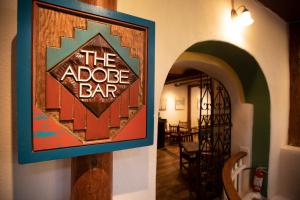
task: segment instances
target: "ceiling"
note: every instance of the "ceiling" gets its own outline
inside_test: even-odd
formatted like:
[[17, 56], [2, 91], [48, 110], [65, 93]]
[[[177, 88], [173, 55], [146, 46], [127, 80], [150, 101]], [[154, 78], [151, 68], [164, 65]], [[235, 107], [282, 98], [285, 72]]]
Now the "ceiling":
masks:
[[287, 22], [290, 23], [299, 21], [300, 23], [300, 1], [298, 0], [257, 0], [260, 2], [265, 6], [274, 12]]

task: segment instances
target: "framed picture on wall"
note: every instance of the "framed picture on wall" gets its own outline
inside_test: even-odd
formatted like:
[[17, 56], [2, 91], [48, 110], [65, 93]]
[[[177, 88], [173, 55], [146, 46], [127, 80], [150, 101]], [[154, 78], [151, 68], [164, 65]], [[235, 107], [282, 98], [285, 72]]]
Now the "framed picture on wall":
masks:
[[162, 111], [166, 111], [166, 106], [167, 108], [166, 104], [167, 106], [167, 99], [165, 98], [161, 98], [160, 101], [159, 110]]
[[176, 97], [175, 102], [175, 110], [184, 110], [185, 104], [185, 98], [183, 97]]

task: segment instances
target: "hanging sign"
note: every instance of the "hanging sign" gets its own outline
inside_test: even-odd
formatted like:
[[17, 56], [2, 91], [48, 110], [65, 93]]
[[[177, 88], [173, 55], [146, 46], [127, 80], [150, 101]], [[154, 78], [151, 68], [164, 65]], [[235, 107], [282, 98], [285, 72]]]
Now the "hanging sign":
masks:
[[76, 0], [59, 0], [29, 1], [19, 0], [18, 21], [18, 47], [17, 84], [18, 89], [17, 104], [19, 159], [19, 163], [25, 163], [99, 153], [150, 145], [153, 143], [154, 61], [154, 22], [139, 18], [89, 5]]

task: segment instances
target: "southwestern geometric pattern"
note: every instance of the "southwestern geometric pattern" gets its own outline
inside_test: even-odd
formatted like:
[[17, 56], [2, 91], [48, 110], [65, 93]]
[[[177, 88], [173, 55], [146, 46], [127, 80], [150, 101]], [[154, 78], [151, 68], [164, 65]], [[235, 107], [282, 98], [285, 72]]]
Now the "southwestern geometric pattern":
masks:
[[119, 141], [143, 138], [146, 138], [146, 106], [140, 101], [141, 85], [139, 60], [131, 56], [128, 48], [121, 46], [120, 38], [110, 34], [110, 26], [92, 21], [87, 21], [87, 29], [85, 30], [75, 28], [74, 33], [74, 38], [61, 37], [61, 48], [47, 47], [47, 63], [45, 95], [46, 96], [44, 111], [34, 106], [33, 110], [35, 116], [41, 116], [33, 119], [33, 146], [35, 151], [93, 144]]
[[18, 5], [17, 64], [17, 101], [18, 157], [19, 163], [28, 163], [108, 152], [146, 146], [153, 144], [154, 108], [154, 60], [155, 38], [155, 23], [149, 20], [106, 9], [75, 0], [18, 0]]
[[[100, 34], [98, 34], [70, 56], [64, 61], [58, 64], [50, 70], [50, 74], [60, 82], [92, 112], [98, 117], [99, 117], [101, 113], [107, 109], [114, 100], [117, 97], [134, 82], [138, 79], [138, 77], [105, 40]], [[89, 55], [87, 59], [89, 59], [88, 68], [85, 66], [86, 58], [86, 53], [83, 52], [95, 52], [101, 58], [100, 55], [103, 56], [104, 52], [109, 53], [111, 55], [115, 55], [113, 59], [109, 59], [115, 61], [110, 64], [115, 66], [107, 69], [101, 59], [96, 65], [92, 62], [95, 55]], [[87, 98], [81, 98], [80, 91], [85, 90], [95, 91], [98, 87], [98, 91], [93, 97]], [[81, 78], [83, 81], [90, 77], [90, 81], [85, 83], [84, 88], [76, 79]], [[69, 69], [74, 72], [77, 76], [65, 76], [64, 79], [65, 72]], [[126, 77], [126, 81], [121, 82], [116, 79], [120, 79], [120, 72], [123, 72], [123, 77]], [[91, 71], [95, 71], [94, 79], [89, 76], [91, 76]], [[105, 79], [117, 84], [107, 84]], [[80, 73], [81, 77], [77, 77], [79, 74]], [[101, 81], [101, 85], [97, 83]], [[85, 94], [85, 96], [91, 96], [86, 94]], [[95, 69], [102, 69], [98, 70]]]

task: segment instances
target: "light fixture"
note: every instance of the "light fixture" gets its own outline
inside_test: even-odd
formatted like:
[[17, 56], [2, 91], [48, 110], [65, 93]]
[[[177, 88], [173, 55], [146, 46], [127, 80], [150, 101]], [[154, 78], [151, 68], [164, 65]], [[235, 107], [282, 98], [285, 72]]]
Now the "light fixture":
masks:
[[251, 25], [254, 21], [251, 16], [251, 14], [249, 10], [243, 5], [240, 6], [236, 9], [234, 9], [234, 5], [233, 0], [232, 1], [232, 7], [231, 14], [231, 18], [235, 24], [236, 23], [239, 26], [247, 26]]

